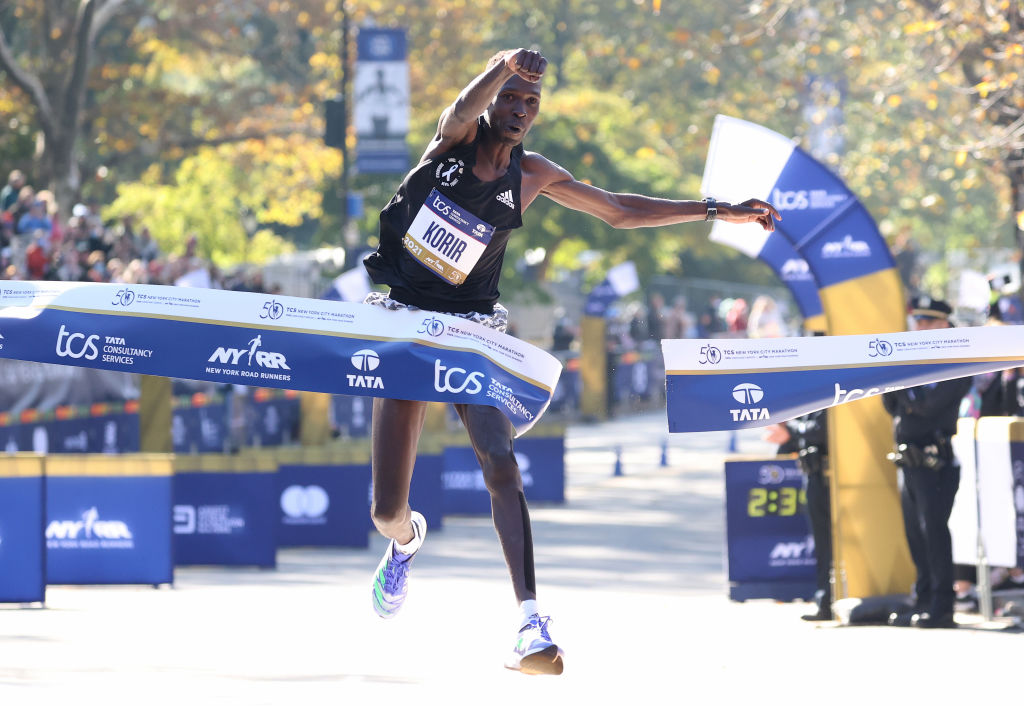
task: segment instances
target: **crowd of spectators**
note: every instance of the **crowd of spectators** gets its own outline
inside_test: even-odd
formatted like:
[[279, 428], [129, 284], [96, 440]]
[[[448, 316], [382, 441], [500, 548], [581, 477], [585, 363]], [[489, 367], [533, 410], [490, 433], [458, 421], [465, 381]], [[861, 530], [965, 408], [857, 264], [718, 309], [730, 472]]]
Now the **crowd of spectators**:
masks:
[[34, 189], [21, 170], [13, 170], [0, 193], [0, 280], [48, 280], [137, 284], [182, 284], [248, 291], [265, 291], [261, 273], [224, 273], [199, 255], [197, 236], [183, 234], [181, 250], [165, 253], [153, 238], [148, 227], [129, 215], [108, 223], [101, 217], [99, 204], [92, 199], [72, 205], [68, 218], [61, 217], [65, 210], [50, 191]]

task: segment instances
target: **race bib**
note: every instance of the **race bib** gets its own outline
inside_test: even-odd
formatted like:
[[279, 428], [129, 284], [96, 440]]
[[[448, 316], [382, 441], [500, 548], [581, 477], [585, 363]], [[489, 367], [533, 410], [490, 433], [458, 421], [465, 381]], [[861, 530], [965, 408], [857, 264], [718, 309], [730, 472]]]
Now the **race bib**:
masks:
[[457, 286], [463, 283], [482, 255], [494, 232], [494, 227], [482, 221], [433, 189], [410, 226], [403, 240], [404, 247], [420, 264], [453, 286]]

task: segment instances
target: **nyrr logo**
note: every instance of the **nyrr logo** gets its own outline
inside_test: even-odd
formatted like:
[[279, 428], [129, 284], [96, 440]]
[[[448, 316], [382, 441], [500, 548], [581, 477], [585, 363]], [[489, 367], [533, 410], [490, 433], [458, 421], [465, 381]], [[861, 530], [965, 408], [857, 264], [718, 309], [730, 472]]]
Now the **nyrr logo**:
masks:
[[97, 335], [88, 335], [80, 333], [69, 333], [63, 323], [60, 328], [56, 345], [56, 354], [60, 357], [65, 357], [75, 359], [95, 360], [99, 353], [96, 343], [101, 337]]
[[50, 521], [46, 529], [45, 535], [49, 547], [76, 549], [101, 548], [134, 548], [133, 534], [124, 522], [115, 520], [100, 520], [97, 508], [95, 506], [82, 513], [82, 519], [77, 521], [61, 520]]
[[[362, 349], [351, 355], [350, 362], [357, 370], [367, 373], [376, 370], [380, 364], [380, 357], [373, 349]], [[346, 374], [346, 378], [350, 387], [378, 389], [384, 389], [383, 381], [379, 376], [367, 375]]]
[[790, 258], [782, 266], [780, 270], [780, 275], [784, 281], [801, 281], [811, 279], [809, 264], [803, 258]]
[[808, 535], [803, 542], [778, 542], [773, 548], [769, 557], [771, 565], [792, 564], [798, 564], [805, 560], [812, 558], [814, 554], [815, 544], [812, 536]]
[[456, 367], [448, 368], [442, 364], [440, 360], [435, 359], [434, 387], [436, 391], [443, 392], [477, 394], [482, 390], [481, 380], [485, 377], [482, 372], [468, 372], [464, 369]]
[[227, 364], [237, 366], [242, 365], [241, 360], [243, 356], [247, 356], [244, 364], [251, 367], [255, 359], [257, 365], [265, 368], [290, 370], [284, 354], [259, 350], [262, 343], [260, 334], [249, 341], [248, 347], [243, 349], [218, 347], [207, 362]]
[[828, 242], [822, 245], [821, 254], [822, 258], [849, 258], [870, 257], [872, 253], [870, 247], [866, 241], [856, 240], [850, 235], [846, 235], [841, 241]]
[[733, 388], [732, 395], [733, 399], [742, 404], [747, 406], [741, 409], [729, 409], [733, 421], [749, 421], [770, 420], [769, 409], [751, 406], [760, 403], [764, 397], [764, 391], [754, 383], [740, 383]]
[[133, 291], [125, 288], [126, 289], [121, 289], [116, 292], [111, 303], [112, 306], [119, 306], [128, 307], [135, 301], [135, 295]]

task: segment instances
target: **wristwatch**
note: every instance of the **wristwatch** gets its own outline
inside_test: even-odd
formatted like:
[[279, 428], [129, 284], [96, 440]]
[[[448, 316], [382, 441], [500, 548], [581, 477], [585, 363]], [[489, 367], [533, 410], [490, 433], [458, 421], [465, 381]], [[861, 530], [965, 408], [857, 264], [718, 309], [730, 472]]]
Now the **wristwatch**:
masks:
[[716, 199], [709, 197], [701, 200], [706, 204], [706, 210], [705, 221], [714, 221], [717, 217], [718, 212]]

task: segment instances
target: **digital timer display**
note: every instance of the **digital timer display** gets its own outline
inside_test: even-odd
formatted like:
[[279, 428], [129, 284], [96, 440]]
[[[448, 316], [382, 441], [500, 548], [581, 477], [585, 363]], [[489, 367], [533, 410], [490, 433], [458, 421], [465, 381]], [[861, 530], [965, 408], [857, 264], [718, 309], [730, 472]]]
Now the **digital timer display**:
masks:
[[795, 515], [806, 502], [805, 491], [794, 487], [767, 488], [758, 486], [749, 489], [747, 509], [748, 516], [753, 517], [778, 516], [786, 517]]

